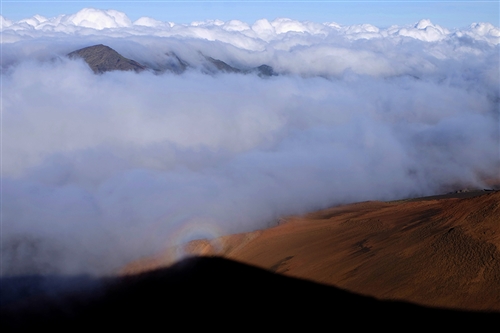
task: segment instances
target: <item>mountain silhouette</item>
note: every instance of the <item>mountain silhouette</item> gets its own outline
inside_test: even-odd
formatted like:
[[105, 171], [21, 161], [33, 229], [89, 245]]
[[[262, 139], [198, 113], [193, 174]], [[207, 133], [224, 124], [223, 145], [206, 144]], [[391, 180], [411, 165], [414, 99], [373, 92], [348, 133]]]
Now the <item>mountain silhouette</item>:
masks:
[[[95, 328], [106, 329], [151, 329], [160, 327], [165, 329], [192, 328], [229, 327], [238, 331], [249, 326], [282, 328], [287, 327], [321, 327], [326, 324], [333, 329], [346, 327], [372, 329], [382, 328], [391, 332], [405, 327], [447, 329], [468, 327], [478, 329], [498, 324], [500, 313], [470, 312], [430, 308], [397, 301], [382, 301], [329, 286], [285, 276], [251, 266], [218, 257], [191, 257], [170, 267], [132, 276], [104, 279], [94, 291], [75, 292], [64, 297], [37, 297], [5, 307], [2, 312], [1, 332], [48, 329], [52, 332]], [[6, 284], [2, 282], [2, 288], [7, 288]]]

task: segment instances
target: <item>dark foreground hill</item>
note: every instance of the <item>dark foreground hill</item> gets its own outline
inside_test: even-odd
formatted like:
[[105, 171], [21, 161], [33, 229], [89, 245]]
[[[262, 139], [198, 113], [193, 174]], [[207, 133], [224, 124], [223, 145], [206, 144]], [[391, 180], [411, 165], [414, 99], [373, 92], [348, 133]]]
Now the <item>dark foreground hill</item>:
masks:
[[32, 298], [24, 302], [14, 302], [2, 309], [1, 331], [30, 331], [47, 329], [51, 332], [93, 329], [109, 329], [172, 330], [200, 328], [228, 329], [239, 331], [252, 327], [281, 329], [288, 328], [304, 329], [327, 328], [332, 330], [359, 329], [382, 329], [392, 331], [410, 328], [419, 329], [431, 327], [435, 329], [484, 329], [496, 326], [500, 319], [500, 313], [490, 313], [455, 311], [424, 307], [401, 302], [382, 301], [348, 292], [337, 288], [281, 275], [251, 266], [221, 258], [194, 257], [180, 262], [171, 267], [137, 275], [105, 280], [92, 292], [87, 291], [56, 298], [42, 297]]

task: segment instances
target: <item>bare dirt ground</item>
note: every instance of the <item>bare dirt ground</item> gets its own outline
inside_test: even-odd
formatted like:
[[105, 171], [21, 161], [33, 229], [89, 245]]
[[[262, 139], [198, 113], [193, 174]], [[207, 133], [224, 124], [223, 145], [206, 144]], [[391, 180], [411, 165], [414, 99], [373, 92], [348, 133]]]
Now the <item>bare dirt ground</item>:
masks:
[[180, 253], [209, 256], [218, 255], [289, 276], [311, 280], [380, 299], [401, 300], [427, 306], [472, 310], [500, 311], [500, 191], [478, 191], [451, 194], [440, 196], [389, 202], [370, 201], [335, 207], [306, 215], [286, 218], [286, 222], [270, 229], [222, 237], [214, 240], [200, 240], [191, 242], [181, 248], [173, 248], [153, 258], [148, 258], [134, 262], [124, 267], [122, 273], [128, 275], [168, 266], [178, 259]]

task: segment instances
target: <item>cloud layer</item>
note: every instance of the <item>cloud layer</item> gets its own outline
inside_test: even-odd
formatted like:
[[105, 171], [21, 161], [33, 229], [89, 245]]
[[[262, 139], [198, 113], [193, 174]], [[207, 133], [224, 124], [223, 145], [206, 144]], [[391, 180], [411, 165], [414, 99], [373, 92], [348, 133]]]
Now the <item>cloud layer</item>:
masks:
[[[426, 20], [407, 27], [392, 27], [384, 31], [371, 25], [345, 26], [279, 19], [272, 22], [263, 19], [251, 25], [237, 21], [212, 21], [181, 25], [144, 18], [132, 22], [121, 12], [85, 9], [75, 14], [49, 19], [38, 16], [14, 23], [2, 17], [2, 202], [3, 225], [2, 246], [3, 274], [43, 273], [47, 274], [108, 273], [128, 261], [190, 239], [271, 227], [279, 217], [357, 200], [386, 200], [437, 193], [469, 186], [484, 187], [499, 175], [499, 29], [487, 23], [472, 24], [466, 31], [449, 31]], [[166, 63], [173, 53], [196, 66], [181, 75], [122, 72], [110, 72], [96, 76], [82, 60], [70, 60], [64, 55], [79, 48], [100, 43], [108, 45], [125, 56], [153, 67]], [[242, 69], [266, 64], [270, 65], [281, 75], [265, 79], [249, 74], [202, 74], [200, 52]]]

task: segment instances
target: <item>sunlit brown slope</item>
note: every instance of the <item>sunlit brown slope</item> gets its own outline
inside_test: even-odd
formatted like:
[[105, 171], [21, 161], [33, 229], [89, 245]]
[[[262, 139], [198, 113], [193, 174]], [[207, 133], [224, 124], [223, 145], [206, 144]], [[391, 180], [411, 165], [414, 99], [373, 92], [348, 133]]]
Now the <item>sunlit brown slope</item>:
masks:
[[[183, 250], [188, 253], [209, 255], [216, 254], [271, 270], [275, 272], [337, 286], [351, 291], [384, 299], [399, 299], [425, 305], [473, 310], [489, 310], [500, 311], [500, 192], [481, 192], [479, 196], [456, 198], [440, 197], [392, 202], [366, 202], [337, 207], [299, 217], [291, 217], [285, 223], [273, 228], [256, 232], [223, 237], [212, 241], [202, 240], [189, 243]], [[132, 263], [124, 269], [124, 273], [133, 273], [167, 265], [174, 261], [180, 249], [173, 249], [157, 257]]]

